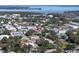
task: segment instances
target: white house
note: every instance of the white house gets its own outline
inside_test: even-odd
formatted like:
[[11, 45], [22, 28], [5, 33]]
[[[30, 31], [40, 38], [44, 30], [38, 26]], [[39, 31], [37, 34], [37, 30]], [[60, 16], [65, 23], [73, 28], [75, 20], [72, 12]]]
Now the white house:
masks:
[[9, 38], [9, 35], [0, 35], [0, 40], [4, 39], [2, 38], [4, 37]]
[[14, 26], [7, 24], [4, 25], [7, 30], [16, 31], [17, 30]]
[[48, 15], [48, 17], [52, 18], [54, 16], [52, 15]]
[[37, 26], [27, 26], [28, 29], [33, 29], [33, 30], [38, 28], [35, 27]]
[[35, 36], [31, 36], [31, 40], [34, 42], [37, 42], [35, 41], [40, 39], [39, 36], [33, 35]]
[[72, 24], [65, 24], [65, 28], [66, 27], [70, 29], [74, 30], [79, 28], [79, 26]]
[[21, 40], [25, 40], [23, 41], [28, 40], [29, 40], [29, 37], [25, 36], [23, 36]]
[[44, 52], [46, 53], [50, 53], [54, 51], [56, 51], [56, 49], [51, 49]]
[[14, 31], [10, 33], [12, 37], [13, 35], [13, 37], [16, 36], [23, 36], [25, 34], [21, 31]]
[[46, 38], [44, 39], [46, 40], [50, 43], [53, 44], [55, 42], [50, 39]]

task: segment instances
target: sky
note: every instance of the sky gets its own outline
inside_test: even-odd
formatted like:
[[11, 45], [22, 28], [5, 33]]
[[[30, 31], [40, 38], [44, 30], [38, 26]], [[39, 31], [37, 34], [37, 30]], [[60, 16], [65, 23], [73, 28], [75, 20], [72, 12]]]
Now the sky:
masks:
[[79, 5], [79, 0], [0, 0], [0, 5]]

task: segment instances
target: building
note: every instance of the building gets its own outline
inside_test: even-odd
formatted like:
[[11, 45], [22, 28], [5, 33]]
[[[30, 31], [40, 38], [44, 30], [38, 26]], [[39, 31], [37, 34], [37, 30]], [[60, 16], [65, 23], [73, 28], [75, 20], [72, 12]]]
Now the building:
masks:
[[31, 41], [35, 43], [36, 41], [40, 39], [40, 37], [35, 35], [33, 36], [31, 36]]
[[20, 17], [20, 14], [12, 14], [12, 18], [15, 18]]
[[52, 49], [45, 51], [45, 53], [50, 53], [56, 51], [56, 49]]
[[21, 40], [24, 41], [29, 40], [29, 37], [25, 36], [23, 36]]
[[9, 38], [9, 35], [0, 35], [0, 39], [1, 41], [4, 37]]
[[12, 37], [13, 35], [13, 37], [16, 36], [24, 36], [24, 33], [21, 31], [14, 31], [10, 33]]
[[28, 29], [26, 25], [18, 25], [15, 27], [19, 30], [25, 30], [26, 31]]
[[60, 29], [56, 28], [51, 29], [56, 33], [60, 32], [59, 31], [59, 30]]
[[79, 26], [71, 24], [65, 24], [65, 28], [66, 27], [70, 30], [74, 30], [79, 28]]
[[17, 30], [13, 25], [7, 24], [3, 24], [4, 27], [8, 30], [12, 31], [16, 31]]
[[28, 31], [30, 29], [31, 29], [35, 30], [36, 28], [36, 26], [27, 26]]

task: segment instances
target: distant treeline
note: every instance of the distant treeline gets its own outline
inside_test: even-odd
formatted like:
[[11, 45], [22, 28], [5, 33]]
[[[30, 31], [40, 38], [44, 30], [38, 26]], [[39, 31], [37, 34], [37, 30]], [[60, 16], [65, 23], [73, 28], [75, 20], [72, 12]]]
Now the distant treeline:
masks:
[[8, 13], [17, 13], [17, 14], [21, 13], [25, 13], [29, 14], [27, 13], [34, 14], [42, 14], [38, 12], [23, 12], [13, 11], [15, 12], [11, 11], [12, 12], [8, 11], [10, 12], [2, 11], [0, 11], [0, 13], [5, 13], [3, 14]]
[[20, 9], [31, 10], [41, 10], [43, 8], [39, 8], [38, 6], [38, 8], [27, 6], [0, 6], [0, 9], [17, 9], [15, 10]]
[[79, 16], [79, 11], [66, 11], [63, 13], [72, 13], [78, 16]]
[[35, 12], [11, 12], [13, 11], [9, 12], [2, 12], [1, 10], [0, 15], [3, 14], [22, 14], [20, 15], [24, 14], [28, 14], [26, 15], [32, 14], [30, 15], [35, 14], [37, 14], [35, 15], [40, 14], [41, 15], [43, 13]]

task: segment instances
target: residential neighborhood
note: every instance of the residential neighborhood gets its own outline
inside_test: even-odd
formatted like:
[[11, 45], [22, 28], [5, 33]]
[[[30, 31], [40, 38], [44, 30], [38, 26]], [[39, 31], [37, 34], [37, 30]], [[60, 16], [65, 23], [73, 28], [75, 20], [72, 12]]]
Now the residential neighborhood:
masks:
[[79, 15], [72, 12], [56, 13], [45, 13], [47, 14], [43, 13], [27, 12], [17, 12], [19, 13], [15, 12], [16, 13], [12, 12], [8, 12], [4, 13], [0, 13], [0, 53], [78, 53], [79, 51], [79, 19]]

